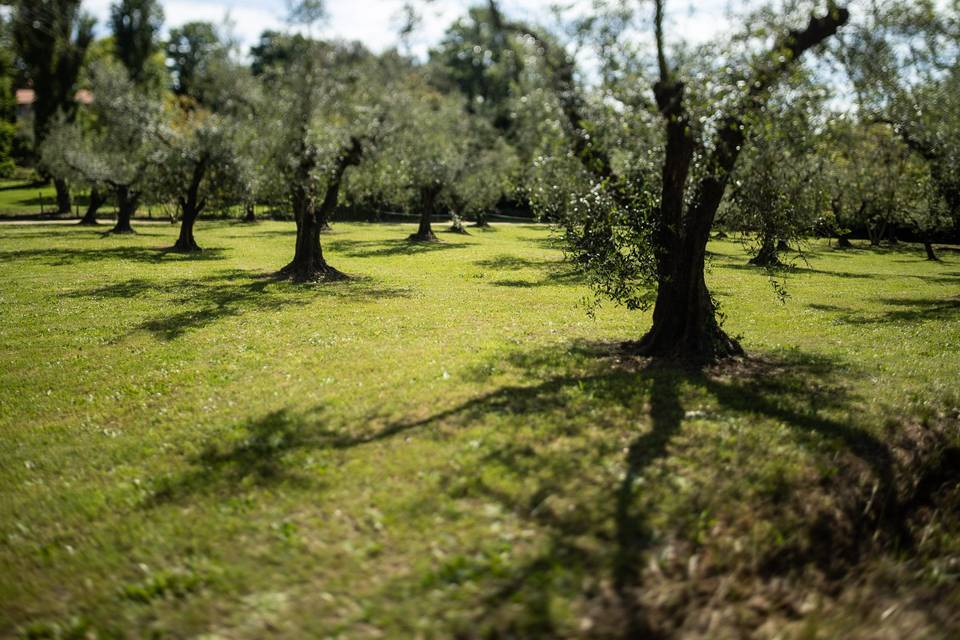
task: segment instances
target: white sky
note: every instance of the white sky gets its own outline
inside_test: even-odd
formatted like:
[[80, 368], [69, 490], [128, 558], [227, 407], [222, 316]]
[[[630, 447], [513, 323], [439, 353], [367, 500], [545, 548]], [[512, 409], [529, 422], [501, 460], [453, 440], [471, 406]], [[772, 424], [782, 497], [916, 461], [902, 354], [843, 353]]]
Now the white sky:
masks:
[[[283, 0], [162, 0], [165, 14], [165, 27], [169, 28], [189, 21], [202, 20], [220, 24], [229, 16], [234, 35], [241, 42], [244, 54], [265, 29], [283, 29], [286, 4]], [[320, 35], [361, 41], [376, 52], [398, 44], [398, 17], [404, 0], [327, 0], [328, 20]], [[667, 5], [676, 26], [687, 40], [702, 41], [724, 28], [725, 9], [730, 5], [742, 5], [745, 0], [674, 0]], [[433, 0], [429, 2], [418, 3], [424, 21], [412, 41], [414, 53], [421, 54], [438, 41], [447, 27], [458, 17], [465, 14], [472, 2], [460, 0]], [[501, 10], [508, 16], [551, 25], [550, 7], [555, 4], [565, 5], [564, 15], [575, 16], [590, 11], [592, 0], [501, 0]], [[100, 31], [105, 33], [111, 0], [84, 0], [84, 8], [98, 17]]]

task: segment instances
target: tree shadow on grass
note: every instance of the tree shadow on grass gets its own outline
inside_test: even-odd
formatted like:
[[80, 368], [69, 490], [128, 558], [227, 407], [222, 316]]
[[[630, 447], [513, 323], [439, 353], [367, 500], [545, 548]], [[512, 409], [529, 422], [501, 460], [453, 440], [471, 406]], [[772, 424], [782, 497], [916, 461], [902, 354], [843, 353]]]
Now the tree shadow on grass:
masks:
[[410, 242], [406, 239], [384, 240], [365, 240], [336, 239], [325, 242], [324, 246], [334, 253], [351, 257], [385, 257], [405, 255], [413, 255], [460, 248], [471, 246], [467, 243], [443, 241], [439, 242]]
[[98, 247], [82, 248], [52, 248], [19, 250], [0, 252], [0, 261], [35, 261], [48, 266], [70, 266], [116, 260], [155, 263], [174, 261], [208, 261], [226, 259], [224, 248], [206, 248], [201, 252], [186, 254], [170, 251], [169, 247], [156, 248], [129, 246], [103, 248]]
[[240, 316], [246, 313], [280, 309], [290, 306], [303, 306], [315, 302], [319, 298], [341, 298], [352, 301], [370, 301], [390, 297], [400, 297], [410, 295], [406, 289], [382, 286], [367, 278], [354, 278], [307, 287], [295, 285], [275, 275], [257, 275], [241, 270], [224, 270], [207, 277], [150, 280], [134, 279], [67, 294], [78, 298], [123, 299], [145, 296], [162, 296], [174, 311], [143, 321], [135, 330], [146, 330], [165, 340], [173, 340], [192, 330], [207, 326], [225, 318]]
[[933, 283], [956, 283], [957, 279], [949, 274], [939, 275], [927, 275], [915, 273], [878, 273], [820, 269], [809, 266], [800, 266], [788, 264], [770, 268], [761, 267], [744, 263], [732, 263], [730, 257], [717, 258], [719, 268], [753, 272], [758, 273], [771, 272], [783, 275], [799, 276], [810, 275], [820, 275], [848, 279], [871, 280], [888, 280], [898, 278], [914, 278]]
[[566, 262], [557, 260], [525, 258], [511, 254], [501, 254], [492, 258], [478, 260], [473, 263], [477, 266], [499, 272], [510, 272], [518, 270], [536, 270], [545, 275], [538, 280], [505, 279], [492, 281], [492, 285], [511, 287], [529, 287], [572, 284], [580, 283], [584, 281], [583, 275]]
[[231, 494], [240, 490], [279, 484], [315, 488], [310, 480], [292, 470], [285, 460], [286, 456], [304, 446], [306, 435], [301, 423], [285, 410], [270, 413], [245, 425], [243, 437], [226, 444], [218, 442], [207, 445], [200, 453], [189, 460], [191, 468], [179, 476], [161, 478], [143, 506], [150, 507], [187, 499], [197, 494]]
[[[322, 446], [348, 448], [436, 429], [493, 424], [477, 442], [476, 455], [442, 483], [455, 498], [493, 501], [546, 536], [537, 550], [507, 563], [478, 560], [483, 550], [469, 550], [422, 579], [425, 585], [465, 578], [482, 584], [485, 595], [466, 636], [551, 637], [559, 632], [549, 603], [582, 598], [596, 614], [597, 636], [634, 638], [659, 637], [676, 629], [696, 606], [714, 595], [702, 592], [678, 610], [658, 603], [668, 575], [684, 572], [690, 557], [698, 554], [716, 557], [732, 550], [698, 537], [696, 521], [702, 503], [710, 504], [710, 493], [690, 492], [674, 517], [690, 525], [664, 524], [663, 500], [669, 501], [678, 451], [691, 446], [683, 434], [705, 418], [695, 409], [705, 402], [718, 425], [742, 420], [760, 430], [771, 424], [785, 424], [785, 436], [801, 449], [839, 466], [847, 456], [866, 471], [875, 487], [872, 493], [841, 474], [837, 491], [852, 493], [850, 512], [834, 523], [825, 515], [806, 524], [810, 538], [827, 536], [822, 545], [789, 544], [765, 550], [755, 569], [759, 576], [816, 568], [828, 575], [843, 575], [872, 538], [903, 548], [911, 543], [899, 497], [895, 458], [888, 444], [850, 418], [859, 399], [850, 394], [841, 379], [856, 373], [835, 361], [795, 353], [779, 358], [744, 361], [731, 368], [691, 370], [653, 364], [607, 345], [581, 345], [572, 351], [552, 350], [507, 356], [508, 363], [537, 384], [503, 387], [423, 419], [393, 422], [369, 433], [329, 433]], [[775, 477], [767, 494], [779, 496], [757, 504], [773, 520], [805, 509], [807, 486], [779, 486]], [[651, 571], [652, 554], [666, 547], [687, 550], [687, 555], [663, 570]], [[620, 458], [618, 474], [602, 473]], [[716, 460], [698, 460], [709, 469]], [[745, 478], [741, 489], [754, 490]]]
[[[849, 377], [862, 374], [835, 360], [793, 352], [701, 370], [657, 364], [635, 357], [621, 345], [585, 344], [507, 354], [494, 362], [531, 383], [502, 386], [416, 420], [391, 420], [375, 415], [352, 425], [307, 415], [273, 412], [247, 425], [248, 436], [227, 445], [215, 444], [189, 460], [193, 469], [178, 477], [161, 481], [151, 505], [204, 492], [230, 493], [273, 483], [309, 482], [292, 474], [290, 455], [299, 450], [353, 450], [384, 441], [399, 449], [408, 438], [432, 438], [448, 442], [458, 431], [471, 430], [457, 463], [440, 467], [438, 486], [417, 488], [473, 506], [495, 503], [524, 529], [537, 531], [537, 542], [505, 549], [495, 534], [470, 538], [424, 572], [394, 579], [384, 591], [439, 601], [437, 590], [448, 589], [450, 597], [473, 599], [464, 610], [473, 612], [451, 636], [551, 638], [568, 631], [554, 604], [575, 603], [591, 620], [584, 636], [636, 638], [668, 637], [711, 607], [744, 605], [759, 580], [814, 569], [821, 575], [845, 580], [866, 549], [909, 549], [912, 542], [906, 523], [910, 515], [894, 445], [860, 424], [862, 399], [849, 391]], [[825, 474], [820, 480], [783, 480], [776, 465], [759, 480], [755, 469], [777, 463], [781, 444], [797, 448], [802, 459]], [[754, 524], [783, 526], [787, 539], [736, 552], [730, 538], [749, 540]], [[726, 576], [740, 585], [718, 594], [718, 581]], [[494, 380], [488, 366], [475, 382]], [[714, 564], [697, 572], [697, 558]], [[474, 585], [470, 591], [456, 592], [466, 581]], [[732, 568], [722, 564], [740, 556]], [[741, 559], [754, 553], [752, 564]]]
[[838, 321], [847, 324], [863, 325], [896, 322], [920, 322], [930, 320], [948, 320], [960, 316], [960, 297], [952, 298], [881, 298], [876, 301], [883, 305], [894, 308], [873, 312], [856, 311], [842, 306], [819, 304], [809, 304], [809, 308], [836, 314]]

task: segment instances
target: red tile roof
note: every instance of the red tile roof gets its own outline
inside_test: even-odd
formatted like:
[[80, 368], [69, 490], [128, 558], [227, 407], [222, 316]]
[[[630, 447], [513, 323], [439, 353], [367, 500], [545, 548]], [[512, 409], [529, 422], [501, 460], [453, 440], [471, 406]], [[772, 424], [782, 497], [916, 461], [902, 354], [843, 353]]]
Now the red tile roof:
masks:
[[[16, 92], [16, 101], [18, 105], [31, 105], [36, 99], [34, 90], [29, 88], [19, 89]], [[93, 96], [91, 92], [82, 88], [81, 90], [77, 91], [74, 98], [79, 104], [90, 104], [93, 100]]]

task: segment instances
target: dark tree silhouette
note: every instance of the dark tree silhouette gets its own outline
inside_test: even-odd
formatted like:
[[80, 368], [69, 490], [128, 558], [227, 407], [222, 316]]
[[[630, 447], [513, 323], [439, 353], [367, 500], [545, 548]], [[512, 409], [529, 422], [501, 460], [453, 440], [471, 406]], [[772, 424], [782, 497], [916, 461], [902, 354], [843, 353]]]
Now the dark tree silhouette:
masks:
[[94, 186], [90, 191], [88, 199], [88, 205], [84, 215], [78, 224], [84, 226], [96, 226], [99, 224], [96, 217], [97, 212], [105, 203], [107, 199], [105, 194], [98, 187]]
[[163, 22], [163, 10], [156, 0], [122, 0], [112, 6], [110, 19], [115, 42], [115, 48], [117, 56], [126, 69], [131, 81], [139, 85], [145, 83], [147, 63], [150, 58], [158, 49], [156, 39]]
[[[94, 19], [81, 12], [81, 0], [18, 0], [14, 6], [13, 30], [15, 46], [35, 92], [34, 111], [34, 142], [37, 153], [58, 113], [69, 122], [74, 119], [76, 112], [75, 95], [79, 73], [88, 47], [93, 40]], [[71, 213], [71, 200], [68, 182], [61, 177], [54, 176], [58, 213]]]

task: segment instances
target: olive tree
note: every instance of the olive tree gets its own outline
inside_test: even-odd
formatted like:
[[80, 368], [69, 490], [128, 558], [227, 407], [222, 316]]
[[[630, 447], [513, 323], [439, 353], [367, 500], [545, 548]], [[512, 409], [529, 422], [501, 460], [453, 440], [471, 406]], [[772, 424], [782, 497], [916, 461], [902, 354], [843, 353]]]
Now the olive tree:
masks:
[[729, 198], [730, 206], [724, 221], [744, 232], [751, 254], [750, 264], [766, 267], [781, 266], [780, 251], [790, 241], [799, 242], [813, 228], [815, 220], [826, 208], [826, 191], [823, 184], [824, 160], [819, 151], [817, 125], [818, 116], [824, 113], [825, 92], [802, 82], [786, 91], [779, 92], [752, 124], [750, 137], [734, 173]]
[[418, 230], [407, 238], [412, 242], [438, 242], [432, 227], [432, 220], [442, 206], [455, 205], [454, 186], [466, 166], [466, 155], [471, 132], [469, 114], [465, 111], [462, 97], [456, 93], [445, 93], [427, 84], [419, 74], [409, 72], [396, 84], [390, 99], [390, 108], [384, 112], [383, 131], [379, 151], [363, 169], [365, 175], [356, 187], [377, 193], [378, 198], [419, 214]]
[[175, 203], [179, 211], [181, 220], [179, 236], [171, 250], [186, 253], [201, 251], [194, 237], [195, 223], [213, 198], [230, 191], [241, 192], [242, 185], [237, 164], [241, 147], [237, 138], [236, 123], [228, 116], [200, 111], [183, 111], [177, 108], [160, 138], [158, 154], [159, 174], [157, 178], [157, 196], [165, 201]]
[[115, 196], [117, 208], [117, 221], [111, 233], [134, 233], [130, 220], [154, 178], [160, 156], [159, 138], [164, 117], [164, 107], [160, 99], [137, 88], [119, 64], [105, 61], [96, 66], [91, 72], [91, 89], [96, 98], [86, 109], [89, 125], [62, 120], [51, 129], [41, 149], [42, 161], [65, 175], [92, 185], [105, 185]]
[[465, 160], [449, 191], [449, 199], [454, 223], [451, 230], [458, 232], [467, 232], [462, 226], [462, 217], [472, 218], [476, 228], [489, 228], [488, 215], [501, 200], [513, 194], [516, 190], [520, 166], [516, 151], [501, 136], [489, 136], [481, 134], [472, 137], [468, 146]]
[[908, 227], [918, 234], [927, 247], [927, 257], [934, 257], [931, 238], [937, 232], [949, 227], [949, 211], [931, 173], [929, 165], [885, 124], [838, 121], [829, 130], [824, 150], [825, 164], [825, 180], [830, 206], [830, 219], [827, 225], [838, 236], [838, 248], [850, 247], [849, 235], [856, 229], [863, 229], [874, 247], [886, 239], [895, 240], [895, 229]]
[[909, 148], [927, 163], [932, 181], [953, 220], [956, 229], [960, 230], [960, 16], [956, 2], [946, 7], [932, 0], [895, 0], [871, 5], [865, 17], [845, 40], [846, 45], [841, 51], [846, 68], [854, 84], [859, 108], [866, 118], [889, 125]]
[[739, 56], [728, 51], [723, 69], [715, 71], [712, 94], [701, 95], [703, 110], [694, 110], [697, 85], [686, 76], [683, 67], [671, 64], [667, 42], [664, 0], [654, 2], [655, 75], [653, 98], [660, 117], [664, 143], [658, 183], [645, 183], [617, 171], [610, 154], [592, 140], [584, 126], [578, 126], [573, 150], [595, 178], [594, 186], [580, 198], [576, 214], [567, 226], [568, 254], [595, 277], [602, 292], [631, 307], [647, 306], [653, 297], [653, 325], [637, 346], [639, 352], [650, 356], [705, 361], [743, 353], [739, 343], [723, 331], [718, 320], [716, 304], [707, 287], [704, 276], [706, 246], [713, 223], [752, 125], [765, 106], [771, 93], [804, 54], [834, 35], [849, 18], [849, 11], [829, 1], [824, 12], [807, 17], [805, 26], [778, 29], [772, 38], [769, 30], [741, 40]]
[[323, 256], [320, 235], [339, 197], [340, 184], [347, 169], [359, 163], [366, 145], [375, 138], [381, 121], [382, 106], [377, 96], [384, 85], [369, 52], [359, 45], [304, 39], [302, 55], [282, 60], [280, 67], [263, 75], [271, 100], [264, 100], [260, 134], [268, 149], [270, 168], [269, 189], [283, 196], [290, 204], [297, 227], [297, 238], [293, 260], [281, 270], [282, 274], [300, 282], [344, 278], [343, 274], [328, 264]]

